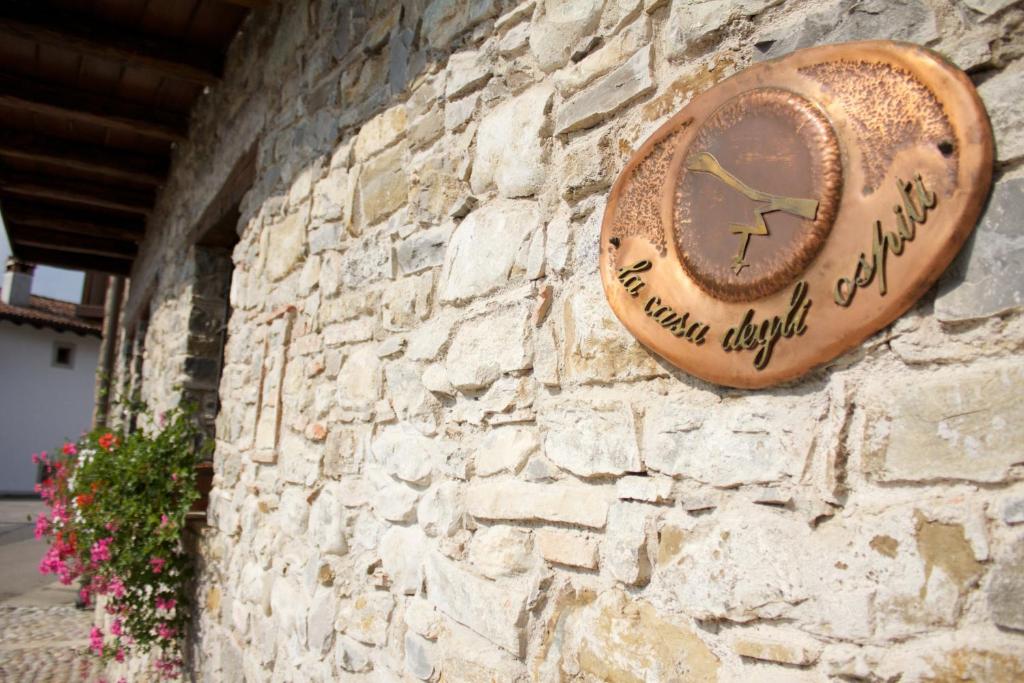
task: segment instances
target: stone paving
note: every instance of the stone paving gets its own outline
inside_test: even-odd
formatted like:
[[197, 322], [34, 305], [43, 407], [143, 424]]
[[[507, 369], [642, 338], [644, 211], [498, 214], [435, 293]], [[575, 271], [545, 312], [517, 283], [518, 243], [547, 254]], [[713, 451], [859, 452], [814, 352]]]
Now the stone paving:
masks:
[[32, 518], [43, 509], [39, 501], [0, 499], [0, 683], [60, 683], [98, 680], [93, 658], [87, 653], [89, 631], [94, 613], [90, 610], [79, 610], [74, 607], [75, 592], [72, 586], [62, 586], [50, 577], [39, 576], [36, 568], [46, 546], [32, 538]]
[[58, 683], [96, 680], [94, 661], [87, 651], [89, 630], [93, 612], [77, 609], [73, 606], [20, 606], [0, 605], [0, 680], [4, 683]]

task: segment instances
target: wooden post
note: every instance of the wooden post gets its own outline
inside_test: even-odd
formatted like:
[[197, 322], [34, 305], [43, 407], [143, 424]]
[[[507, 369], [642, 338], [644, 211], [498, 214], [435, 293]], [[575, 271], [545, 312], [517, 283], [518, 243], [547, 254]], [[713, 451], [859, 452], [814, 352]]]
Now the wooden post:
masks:
[[104, 313], [99, 365], [96, 372], [95, 396], [93, 418], [93, 429], [107, 425], [109, 411], [113, 369], [116, 346], [116, 340], [119, 324], [124, 278], [120, 276], [109, 276], [104, 306]]

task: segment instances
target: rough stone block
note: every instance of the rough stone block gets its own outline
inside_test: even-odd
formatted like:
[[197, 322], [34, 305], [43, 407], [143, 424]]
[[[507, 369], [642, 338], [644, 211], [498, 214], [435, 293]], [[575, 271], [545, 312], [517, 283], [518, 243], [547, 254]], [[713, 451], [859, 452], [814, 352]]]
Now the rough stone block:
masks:
[[521, 469], [528, 457], [539, 450], [541, 445], [538, 436], [533, 430], [513, 427], [493, 429], [486, 436], [474, 458], [474, 469], [477, 476], [485, 477], [504, 472], [515, 474]]
[[481, 97], [480, 93], [475, 93], [457, 100], [449, 101], [445, 104], [444, 113], [444, 126], [445, 130], [453, 132], [459, 131], [467, 125], [475, 114], [480, 102]]
[[619, 479], [616, 483], [616, 492], [618, 497], [623, 500], [630, 500], [653, 503], [664, 503], [673, 501], [672, 486], [672, 479], [666, 477], [652, 476], [627, 476]]
[[[620, 323], [608, 305], [598, 280], [592, 279], [565, 293], [560, 309], [564, 333], [562, 377], [566, 382], [590, 384], [654, 377], [666, 373], [651, 355]], [[558, 224], [554, 221], [548, 228], [549, 260], [552, 239], [557, 239]]]
[[369, 349], [364, 348], [356, 351], [349, 356], [339, 372], [337, 380], [337, 399], [344, 405], [362, 409], [370, 407], [380, 398], [382, 385], [382, 369], [380, 361], [376, 353]]
[[539, 84], [495, 107], [481, 122], [477, 132], [476, 153], [470, 182], [474, 193], [483, 193], [494, 183], [502, 195], [508, 197], [523, 197], [536, 194], [542, 189], [545, 179], [547, 113], [549, 109], [553, 91], [551, 85]]
[[462, 97], [484, 86], [490, 78], [492, 74], [490, 55], [477, 50], [468, 50], [453, 54], [448, 58], [445, 97], [450, 100]]
[[419, 494], [412, 488], [380, 476], [371, 502], [374, 513], [384, 521], [405, 524], [415, 521]]
[[372, 225], [393, 212], [407, 202], [409, 188], [407, 164], [405, 163], [406, 145], [398, 145], [377, 156], [363, 166], [359, 175], [358, 188], [358, 195], [360, 206], [360, 217], [363, 226]]
[[522, 621], [524, 614], [527, 596], [514, 588], [497, 584], [470, 574], [451, 561], [435, 552], [426, 555], [426, 577], [428, 598], [441, 612], [515, 655], [521, 656], [523, 641]]
[[436, 227], [415, 233], [398, 244], [397, 251], [397, 260], [400, 271], [406, 275], [414, 274], [443, 264], [445, 251], [453, 229], [453, 225], [449, 224]]
[[1024, 632], [1024, 539], [1018, 539], [999, 560], [994, 567], [986, 590], [990, 614], [994, 623], [1005, 628]]
[[422, 531], [415, 527], [407, 527], [393, 526], [386, 531], [381, 538], [379, 550], [383, 568], [390, 579], [392, 589], [404, 595], [415, 595], [420, 589], [423, 579], [423, 557], [427, 548], [426, 539]]
[[300, 261], [305, 250], [306, 228], [308, 217], [308, 211], [300, 211], [288, 215], [282, 222], [267, 227], [266, 254], [266, 274], [273, 281], [280, 280], [293, 270]]
[[570, 596], [558, 601], [551, 622], [554, 626], [551, 650], [543, 661], [536, 661], [536, 676], [538, 680], [564, 680], [580, 677], [585, 680], [660, 681], [680, 680], [705, 681], [720, 680], [720, 661], [692, 627], [671, 621], [651, 604], [642, 600], [635, 600], [622, 591], [613, 590], [602, 593], [595, 599]]
[[657, 568], [648, 591], [655, 595], [663, 593], [695, 618], [746, 622], [762, 618], [781, 618], [810, 597], [804, 569], [813, 566], [814, 549], [811, 545], [811, 530], [806, 524], [792, 516], [746, 502], [737, 502], [725, 508], [719, 508], [713, 516], [684, 520], [685, 527], [662, 526]]
[[429, 46], [433, 48], [444, 48], [456, 37], [486, 19], [498, 15], [499, 3], [495, 0], [433, 0], [426, 8], [423, 14], [422, 32]]
[[984, 102], [990, 118], [996, 143], [996, 159], [1001, 162], [1009, 161], [1024, 156], [1024, 114], [1019, 106], [1021, 90], [1024, 86], [1024, 64], [1018, 60], [1008, 67], [979, 86], [978, 92]]
[[446, 364], [449, 379], [454, 387], [462, 391], [471, 391], [486, 388], [495, 382], [502, 374], [530, 368], [532, 360], [532, 353], [528, 333], [527, 314], [525, 310], [513, 308], [508, 311], [473, 320], [462, 325], [456, 333], [449, 349]]
[[370, 157], [401, 139], [405, 135], [408, 125], [408, 119], [405, 105], [398, 105], [387, 110], [366, 122], [359, 131], [354, 147], [354, 154], [357, 162], [365, 161]]
[[815, 664], [821, 655], [822, 647], [818, 641], [795, 629], [756, 628], [740, 630], [732, 641], [732, 650], [742, 657], [796, 666], [809, 666]]
[[492, 579], [519, 575], [528, 571], [535, 564], [531, 555], [531, 537], [528, 531], [504, 525], [496, 525], [478, 530], [474, 535], [469, 547], [469, 558], [475, 568], [482, 574]]
[[[674, 400], [660, 400], [647, 408], [644, 421], [642, 449], [646, 467], [677, 477], [684, 477], [720, 487], [781, 481], [799, 476], [810, 452], [817, 422], [824, 408], [820, 399], [805, 399], [776, 396], [770, 402], [757, 397], [737, 397], [721, 401], [706, 394], [688, 398], [688, 410], [682, 411]], [[714, 415], [714, 419], [707, 419], [705, 415]]]
[[500, 287], [524, 279], [530, 238], [540, 225], [539, 212], [536, 203], [526, 200], [504, 200], [490, 203], [468, 215], [460, 224], [451, 237], [446, 254], [444, 268], [439, 286], [442, 301], [449, 302], [461, 301], [491, 293]]
[[395, 604], [391, 594], [383, 591], [370, 591], [359, 595], [342, 603], [337, 622], [337, 628], [359, 642], [371, 645], [382, 646], [386, 644], [388, 623]]
[[453, 481], [446, 481], [432, 487], [422, 495], [417, 510], [417, 522], [429, 537], [448, 537], [455, 534], [465, 526], [465, 509], [460, 484]]
[[664, 45], [666, 57], [675, 59], [696, 54], [700, 48], [710, 43], [727, 24], [743, 16], [753, 16], [773, 5], [778, 4], [783, 0], [697, 0], [693, 2], [673, 3], [665, 30]]
[[995, 186], [986, 209], [974, 233], [957, 258], [940, 280], [935, 305], [935, 315], [941, 321], [959, 321], [989, 317], [1024, 305], [1024, 270], [1018, 266], [1024, 259], [1024, 232], [1021, 228], [1020, 218], [1024, 213], [1024, 176], [1001, 180]]
[[424, 223], [438, 223], [448, 218], [452, 209], [464, 194], [465, 190], [465, 183], [455, 175], [442, 170], [424, 168], [418, 172], [416, 182], [411, 193], [410, 208], [417, 220]]
[[404, 640], [405, 660], [405, 667], [408, 672], [418, 679], [426, 681], [431, 679], [436, 668], [436, 645], [430, 641], [414, 633], [407, 632]]
[[651, 47], [647, 46], [637, 52], [619, 67], [562, 105], [556, 114], [555, 134], [560, 135], [576, 130], [594, 126], [635, 100], [652, 92], [655, 87], [651, 66]]
[[639, 21], [618, 35], [611, 38], [600, 48], [572, 66], [554, 74], [554, 85], [563, 96], [570, 96], [599, 77], [604, 75], [624, 62], [647, 42], [650, 36], [650, 25], [648, 21]]
[[1002, 519], [1007, 524], [1014, 525], [1024, 523], [1024, 495], [1019, 495], [1005, 499], [1001, 508]]
[[642, 470], [632, 411], [628, 404], [621, 402], [593, 402], [565, 401], [545, 406], [540, 418], [541, 427], [545, 430], [545, 452], [547, 457], [560, 467], [582, 477], [606, 475], [618, 475]]
[[550, 73], [566, 64], [578, 42], [588, 36], [597, 29], [604, 0], [580, 0], [573, 2], [564, 2], [560, 0], [542, 0], [540, 15], [531, 25], [530, 46], [532, 52], [542, 70]]
[[571, 524], [600, 529], [605, 525], [609, 506], [606, 492], [603, 488], [568, 484], [536, 484], [514, 481], [497, 481], [472, 484], [467, 493], [467, 510], [472, 516], [484, 519], [505, 520], [540, 520]]
[[1011, 466], [1024, 461], [1020, 448], [1024, 435], [1024, 369], [1016, 360], [963, 368], [944, 368], [941, 372], [878, 386], [861, 403], [869, 407], [864, 448], [864, 460], [867, 471], [878, 481], [921, 481], [956, 479], [984, 482], [997, 482], [1006, 479]]
[[382, 297], [382, 320], [384, 329], [390, 331], [406, 331], [413, 328], [428, 316], [430, 311], [430, 297], [433, 287], [433, 276], [430, 272], [422, 275], [403, 278], [386, 289]]
[[445, 118], [444, 111], [439, 108], [435, 108], [417, 119], [410, 125], [408, 133], [408, 140], [413, 149], [418, 149], [428, 146], [443, 135], [445, 130]]
[[[759, 59], [775, 59], [795, 50], [813, 46], [877, 38], [882, 35], [891, 40], [899, 40], [921, 44], [931, 44], [941, 37], [935, 10], [922, 0], [904, 0], [900, 2], [844, 0], [833, 0], [822, 7], [811, 6], [814, 11], [791, 22], [757, 35], [754, 58]], [[778, 2], [755, 1], [741, 4], [741, 12], [730, 14], [727, 7], [716, 7], [710, 23], [710, 35], [707, 31], [687, 37], [686, 12], [682, 8], [668, 40], [683, 38], [676, 51], [670, 44], [666, 47], [679, 55], [708, 44], [707, 37], [724, 26], [723, 19], [727, 21]]]
[[598, 565], [598, 545], [594, 540], [578, 533], [567, 531], [551, 529], [539, 529], [535, 535], [535, 545], [542, 558], [549, 562], [586, 569], [595, 569]]
[[627, 585], [643, 585], [648, 582], [651, 572], [651, 563], [647, 547], [653, 509], [640, 503], [616, 503], [610, 509], [605, 537], [602, 546], [601, 565], [617, 580]]
[[373, 441], [372, 446], [373, 454], [389, 474], [401, 480], [414, 484], [424, 484], [429, 481], [433, 467], [443, 461], [443, 457], [435, 440], [423, 436], [419, 431], [407, 424], [386, 426]]
[[375, 326], [375, 321], [369, 317], [326, 326], [323, 331], [323, 342], [330, 347], [360, 342], [372, 339]]
[[343, 503], [344, 492], [341, 486], [334, 483], [328, 483], [310, 507], [309, 516], [309, 526], [312, 532], [314, 542], [321, 553], [327, 554], [340, 555], [347, 552], [347, 542], [345, 537], [347, 516]]
[[[365, 289], [369, 284], [394, 277], [394, 261], [393, 250], [388, 237], [384, 235], [379, 235], [372, 239], [365, 238], [349, 249], [343, 254], [337, 267], [340, 271], [337, 275], [341, 284], [350, 289]], [[365, 303], [362, 308], [374, 312], [369, 304], [373, 301], [373, 293], [361, 293], [360, 297]]]

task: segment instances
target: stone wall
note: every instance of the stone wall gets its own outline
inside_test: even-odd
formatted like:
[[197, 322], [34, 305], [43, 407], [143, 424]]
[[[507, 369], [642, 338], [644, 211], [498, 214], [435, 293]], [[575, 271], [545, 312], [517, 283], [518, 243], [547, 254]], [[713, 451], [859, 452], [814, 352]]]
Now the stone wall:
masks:
[[[242, 204], [217, 424], [216, 477], [202, 549], [193, 665], [198, 680], [690, 681], [825, 681], [1021, 680], [1024, 670], [1024, 332], [1022, 275], [1024, 8], [1008, 0], [715, 0], [671, 3], [660, 0], [408, 0], [401, 2], [295, 0], [254, 12], [232, 47], [226, 77], [198, 106], [136, 267], [128, 311], [148, 307], [143, 393], [156, 405], [174, 403], [187, 376], [188, 332], [201, 274], [188, 235], [239, 157], [258, 145], [257, 179]], [[751, 63], [813, 44], [888, 37], [930, 45], [972, 74], [991, 112], [998, 150], [997, 184], [977, 233], [953, 268], [915, 308], [857, 349], [793, 384], [757, 393], [718, 388], [676, 371], [641, 348], [612, 316], [597, 275], [598, 233], [607, 190], [632, 150], [694, 95]]]

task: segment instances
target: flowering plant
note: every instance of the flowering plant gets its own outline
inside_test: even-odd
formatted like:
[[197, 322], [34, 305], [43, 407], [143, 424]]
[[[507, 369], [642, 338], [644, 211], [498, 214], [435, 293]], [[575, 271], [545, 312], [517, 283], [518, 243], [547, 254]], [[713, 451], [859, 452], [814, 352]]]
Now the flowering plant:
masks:
[[105, 661], [123, 661], [128, 654], [143, 654], [158, 647], [154, 664], [161, 677], [174, 678], [180, 674], [183, 635], [188, 615], [187, 583], [192, 573], [191, 561], [180, 540], [186, 514], [197, 497], [194, 466], [200, 455], [202, 438], [188, 411], [178, 410], [159, 419], [153, 429], [126, 434], [115, 430], [101, 429], [84, 436], [78, 443], [65, 443], [56, 456], [39, 453], [32, 458], [45, 466], [46, 478], [36, 489], [50, 509], [36, 520], [36, 538], [46, 537], [51, 544], [40, 565], [40, 572], [56, 574], [65, 585], [80, 578], [82, 599], [87, 603], [95, 596], [106, 596], [107, 627], [93, 626], [90, 635], [90, 649]]

